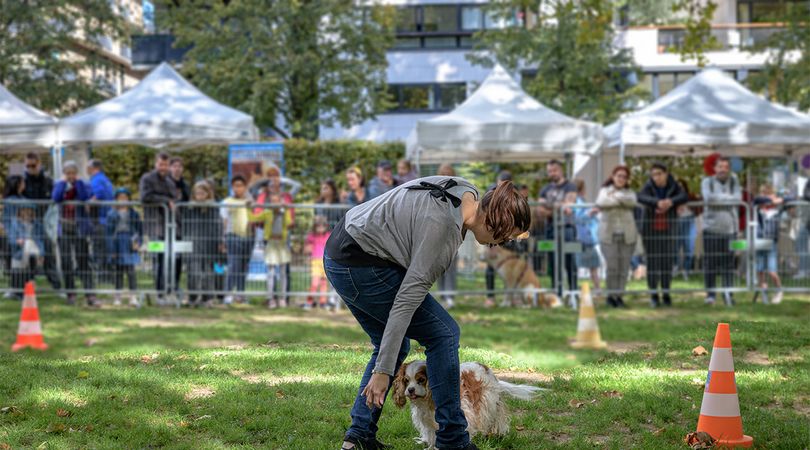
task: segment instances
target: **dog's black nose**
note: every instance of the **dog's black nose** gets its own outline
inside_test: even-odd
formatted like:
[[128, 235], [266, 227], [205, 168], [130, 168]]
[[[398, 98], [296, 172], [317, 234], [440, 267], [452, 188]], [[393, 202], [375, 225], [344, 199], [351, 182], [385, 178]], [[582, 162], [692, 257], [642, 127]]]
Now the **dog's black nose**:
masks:
[[409, 387], [408, 389], [408, 393], [411, 394], [415, 392], [415, 388], [413, 387]]

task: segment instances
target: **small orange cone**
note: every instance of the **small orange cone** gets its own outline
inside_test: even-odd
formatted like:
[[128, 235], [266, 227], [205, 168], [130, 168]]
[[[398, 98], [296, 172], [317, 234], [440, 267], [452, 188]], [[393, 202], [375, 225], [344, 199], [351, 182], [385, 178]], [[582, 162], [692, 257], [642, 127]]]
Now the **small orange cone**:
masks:
[[717, 327], [701, 409], [700, 415], [697, 426], [697, 431], [702, 431], [707, 433], [717, 440], [717, 446], [731, 448], [742, 447], [747, 448], [753, 446], [753, 438], [743, 434], [742, 422], [739, 407], [732, 353], [729, 327], [728, 323], [719, 323]]
[[28, 282], [25, 286], [23, 302], [16, 343], [12, 345], [11, 350], [15, 352], [24, 348], [29, 347], [40, 350], [46, 350], [48, 347], [43, 338], [37, 302], [35, 293], [34, 282]]
[[582, 290], [582, 296], [580, 303], [578, 325], [576, 339], [570, 344], [574, 348], [603, 349], [607, 347], [607, 343], [601, 339], [600, 331], [599, 330], [594, 306], [590, 292], [589, 283], [583, 283]]

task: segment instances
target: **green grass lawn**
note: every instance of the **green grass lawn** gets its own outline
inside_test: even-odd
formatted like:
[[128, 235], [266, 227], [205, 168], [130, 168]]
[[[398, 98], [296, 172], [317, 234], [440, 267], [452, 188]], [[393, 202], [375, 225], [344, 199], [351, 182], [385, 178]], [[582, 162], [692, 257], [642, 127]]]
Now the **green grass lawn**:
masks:
[[[269, 311], [256, 305], [229, 309], [185, 310], [148, 308], [91, 310], [64, 306], [54, 297], [39, 301], [48, 352], [10, 353], [19, 314], [19, 302], [0, 301], [0, 448], [225, 448], [336, 449], [349, 422], [348, 412], [370, 349], [365, 336], [348, 312]], [[496, 369], [503, 378], [551, 388], [534, 402], [510, 401], [513, 428], [506, 437], [476, 439], [481, 449], [592, 448], [684, 448], [683, 437], [696, 428], [709, 356], [691, 356], [695, 345], [711, 348], [717, 321], [730, 322], [744, 429], [760, 448], [803, 449], [810, 444], [810, 299], [790, 296], [782, 305], [752, 305], [740, 297], [737, 308], [705, 308], [697, 298], [679, 301], [674, 308], [651, 311], [638, 300], [630, 310], [598, 310], [603, 338], [611, 344], [610, 351], [574, 351], [566, 341], [575, 334], [577, 316], [571, 310], [482, 310], [477, 299], [452, 311], [462, 328], [461, 360], [478, 360]], [[379, 438], [397, 449], [417, 449], [408, 412], [388, 405], [383, 415]], [[416, 345], [411, 358], [423, 358]]]

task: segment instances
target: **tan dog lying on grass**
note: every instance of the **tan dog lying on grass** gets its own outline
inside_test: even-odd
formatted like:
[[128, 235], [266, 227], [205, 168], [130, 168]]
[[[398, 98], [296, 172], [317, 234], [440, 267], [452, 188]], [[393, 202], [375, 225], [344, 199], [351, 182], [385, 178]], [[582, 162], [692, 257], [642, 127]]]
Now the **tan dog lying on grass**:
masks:
[[[552, 293], [540, 293], [535, 290], [541, 289], [541, 284], [532, 267], [526, 258], [522, 257], [516, 252], [503, 247], [498, 246], [485, 249], [484, 260], [494, 268], [496, 272], [504, 281], [505, 288], [507, 292], [502, 306], [512, 306], [527, 305], [548, 307], [555, 308], [563, 305], [558, 296]], [[518, 294], [515, 290], [522, 290], [523, 294]]]

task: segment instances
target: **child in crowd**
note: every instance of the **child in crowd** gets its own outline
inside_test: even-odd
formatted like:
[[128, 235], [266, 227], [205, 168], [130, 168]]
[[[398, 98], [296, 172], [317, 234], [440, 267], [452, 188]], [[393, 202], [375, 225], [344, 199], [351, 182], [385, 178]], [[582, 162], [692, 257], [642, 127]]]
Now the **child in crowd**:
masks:
[[323, 264], [324, 249], [327, 241], [330, 235], [326, 217], [322, 216], [314, 216], [313, 225], [311, 232], [307, 234], [306, 239], [305, 252], [310, 253], [311, 277], [310, 296], [307, 300], [306, 309], [312, 308], [315, 304], [314, 300], [314, 296], [320, 292], [319, 301], [320, 307], [323, 308], [327, 306], [327, 299], [326, 295], [329, 288]]
[[[286, 307], [287, 303], [286, 295], [288, 283], [286, 267], [291, 261], [291, 251], [288, 245], [288, 234], [290, 225], [292, 221], [292, 212], [282, 204], [282, 198], [279, 192], [271, 192], [268, 197], [270, 201], [259, 214], [251, 213], [251, 221], [262, 222], [265, 244], [265, 263], [267, 267], [267, 287], [268, 293], [267, 304], [269, 308]], [[280, 280], [279, 296], [275, 295], [276, 279]]]
[[577, 267], [588, 269], [593, 286], [592, 288], [595, 293], [600, 290], [600, 270], [601, 262], [599, 252], [597, 249], [598, 237], [598, 227], [599, 223], [597, 217], [599, 211], [595, 208], [584, 207], [585, 184], [582, 179], [575, 179], [574, 183], [577, 189], [576, 207], [575, 211], [577, 238], [582, 246], [582, 252], [578, 254]]
[[764, 305], [769, 303], [767, 291], [768, 287], [767, 277], [769, 276], [778, 290], [770, 302], [776, 304], [781, 303], [783, 295], [781, 282], [778, 272], [778, 256], [777, 247], [780, 224], [780, 216], [782, 211], [783, 199], [776, 195], [773, 186], [766, 184], [760, 187], [759, 195], [754, 198], [754, 205], [756, 209], [758, 222], [757, 235], [756, 266], [759, 285]]
[[[141, 218], [137, 211], [127, 203], [131, 201], [131, 192], [125, 188], [118, 188], [115, 193], [115, 200], [118, 204], [108, 210], [106, 218], [106, 226], [107, 256], [114, 272], [115, 288], [120, 292], [123, 288], [124, 278], [126, 274], [128, 285], [130, 306], [139, 308], [140, 304], [136, 294], [137, 290], [137, 282], [135, 268], [140, 262], [139, 250], [143, 239], [143, 226]], [[121, 293], [115, 293], [114, 302], [116, 306], [121, 304]]]
[[252, 202], [252, 198], [248, 192], [246, 180], [243, 176], [237, 175], [232, 178], [231, 185], [231, 196], [225, 199], [220, 210], [220, 216], [224, 222], [225, 230], [227, 254], [227, 276], [224, 289], [229, 293], [222, 299], [225, 305], [233, 304], [234, 298], [230, 293], [234, 288], [239, 293], [244, 293], [249, 263], [254, 242], [250, 234], [250, 212], [247, 203]]
[[189, 307], [208, 306], [213, 297], [212, 293], [215, 289], [216, 275], [213, 267], [218, 260], [219, 254], [225, 252], [225, 245], [223, 241], [223, 226], [219, 211], [214, 202], [214, 193], [209, 183], [201, 180], [194, 185], [191, 196], [192, 204], [181, 210], [181, 221], [183, 225], [183, 240], [192, 242], [192, 252], [185, 257], [187, 261], [187, 289], [189, 293]]
[[18, 299], [22, 298], [22, 293], [25, 283], [34, 279], [37, 267], [44, 264], [44, 249], [43, 232], [41, 224], [35, 220], [34, 208], [29, 205], [21, 205], [17, 207], [16, 216], [12, 218], [8, 237], [12, 254], [11, 264], [12, 286]]

